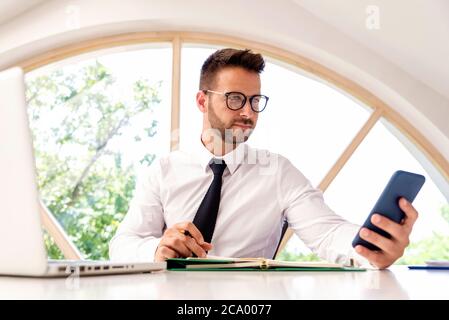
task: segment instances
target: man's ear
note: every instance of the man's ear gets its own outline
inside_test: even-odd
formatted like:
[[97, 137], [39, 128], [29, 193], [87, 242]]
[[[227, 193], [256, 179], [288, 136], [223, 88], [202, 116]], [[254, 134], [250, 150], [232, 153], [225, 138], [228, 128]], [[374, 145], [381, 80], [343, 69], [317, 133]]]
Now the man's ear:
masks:
[[198, 91], [196, 95], [196, 100], [197, 106], [202, 113], [206, 113], [207, 109], [207, 98], [206, 94], [202, 91]]

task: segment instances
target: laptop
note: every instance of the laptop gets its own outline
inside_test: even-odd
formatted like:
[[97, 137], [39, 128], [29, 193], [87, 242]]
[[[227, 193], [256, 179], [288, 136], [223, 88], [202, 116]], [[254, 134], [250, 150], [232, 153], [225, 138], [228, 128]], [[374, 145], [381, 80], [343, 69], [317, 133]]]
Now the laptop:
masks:
[[37, 187], [34, 155], [30, 128], [28, 122], [25, 95], [24, 74], [20, 68], [13, 68], [0, 73], [0, 275], [47, 277], [69, 276], [75, 274], [82, 276], [87, 275], [103, 275], [127, 273], [137, 273], [157, 271], [166, 269], [166, 263], [148, 262], [116, 262], [104, 261], [48, 260], [43, 235], [39, 206], [39, 197]]

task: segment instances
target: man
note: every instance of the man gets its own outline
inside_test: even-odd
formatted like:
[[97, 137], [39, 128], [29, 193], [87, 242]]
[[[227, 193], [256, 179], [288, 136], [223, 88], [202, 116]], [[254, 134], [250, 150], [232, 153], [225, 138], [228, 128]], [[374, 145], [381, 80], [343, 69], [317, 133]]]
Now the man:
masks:
[[383, 250], [375, 252], [359, 246], [354, 250], [350, 244], [360, 227], [346, 221], [335, 213], [324, 203], [321, 191], [311, 186], [308, 180], [285, 157], [262, 150], [253, 149], [245, 142], [256, 127], [258, 117], [268, 103], [268, 97], [260, 93], [261, 85], [260, 76], [265, 64], [262, 56], [247, 50], [223, 49], [215, 52], [204, 62], [201, 72], [199, 91], [196, 96], [197, 107], [203, 116], [203, 129], [194, 150], [173, 152], [153, 165], [151, 173], [146, 177], [141, 178], [128, 213], [110, 244], [110, 259], [131, 259], [163, 261], [168, 258], [212, 255], [236, 257], [273, 257], [281, 237], [281, 229], [285, 219], [304, 243], [322, 258], [329, 261], [347, 264], [352, 259], [360, 263], [368, 262], [379, 268], [386, 268], [402, 255], [409, 242], [409, 236], [417, 216], [416, 210], [401, 198], [400, 206], [407, 216], [401, 225], [379, 215], [375, 215], [372, 222], [392, 235], [390, 240], [367, 229], [361, 229], [360, 236]]

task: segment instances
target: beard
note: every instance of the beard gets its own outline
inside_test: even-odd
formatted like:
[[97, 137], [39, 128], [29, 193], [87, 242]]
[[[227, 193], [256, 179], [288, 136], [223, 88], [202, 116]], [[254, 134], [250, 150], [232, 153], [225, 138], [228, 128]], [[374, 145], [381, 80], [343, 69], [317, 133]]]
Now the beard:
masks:
[[[213, 105], [209, 102], [208, 118], [211, 128], [215, 130], [217, 134], [219, 134], [222, 141], [227, 144], [231, 144], [234, 146], [243, 142], [246, 142], [254, 130], [254, 122], [249, 119], [234, 119], [228, 123], [223, 122], [218, 116], [215, 112]], [[244, 130], [240, 128], [234, 129], [231, 127], [236, 123], [249, 125], [253, 128]]]

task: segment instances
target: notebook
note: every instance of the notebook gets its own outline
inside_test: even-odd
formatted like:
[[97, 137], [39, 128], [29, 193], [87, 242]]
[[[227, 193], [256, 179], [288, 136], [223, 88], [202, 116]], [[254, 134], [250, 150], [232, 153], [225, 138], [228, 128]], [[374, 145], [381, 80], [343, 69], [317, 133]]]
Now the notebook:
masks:
[[260, 258], [244, 258], [208, 257], [206, 258], [175, 258], [167, 259], [167, 269], [174, 271], [364, 271], [367, 269], [356, 267], [350, 267], [339, 264], [330, 263], [322, 261], [315, 262], [305, 261], [283, 261]]

